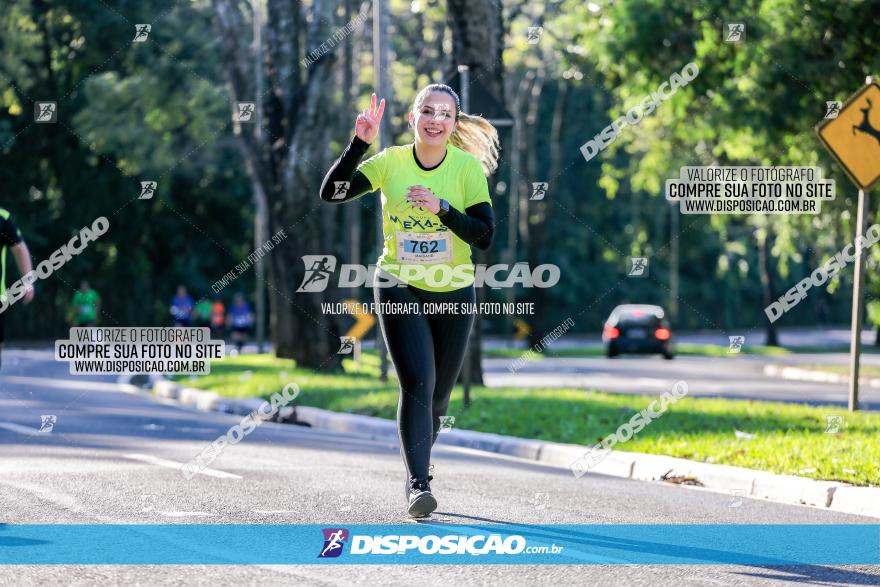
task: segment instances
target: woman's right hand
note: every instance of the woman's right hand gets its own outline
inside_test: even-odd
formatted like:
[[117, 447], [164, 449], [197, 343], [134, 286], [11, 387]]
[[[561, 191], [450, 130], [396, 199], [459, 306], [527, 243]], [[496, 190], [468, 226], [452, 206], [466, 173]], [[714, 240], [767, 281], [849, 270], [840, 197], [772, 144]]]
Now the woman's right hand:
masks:
[[355, 133], [358, 138], [369, 144], [371, 144], [378, 134], [383, 113], [385, 106], [385, 99], [381, 100], [377, 108], [377, 97], [374, 92], [371, 97], [371, 103], [369, 108], [363, 110], [360, 115], [356, 118]]

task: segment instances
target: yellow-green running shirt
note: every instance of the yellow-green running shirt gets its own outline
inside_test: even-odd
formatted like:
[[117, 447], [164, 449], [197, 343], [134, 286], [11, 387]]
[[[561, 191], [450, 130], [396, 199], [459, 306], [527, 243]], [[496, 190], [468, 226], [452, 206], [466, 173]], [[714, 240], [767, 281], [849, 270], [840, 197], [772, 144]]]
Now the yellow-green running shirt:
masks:
[[[491, 204], [487, 180], [480, 163], [472, 154], [449, 144], [445, 158], [437, 167], [429, 170], [422, 169], [415, 160], [413, 143], [405, 146], [389, 147], [360, 164], [357, 169], [370, 181], [373, 190], [381, 189], [384, 247], [377, 263], [378, 267], [410, 285], [429, 291], [450, 291], [471, 285], [475, 279], [470, 246], [447, 228], [437, 216], [422, 208], [413, 208], [406, 198], [409, 186], [422, 185], [432, 190], [436, 196], [449, 202], [450, 206], [463, 213], [470, 206], [481, 203]], [[412, 277], [418, 271], [408, 271], [406, 266], [421, 266], [430, 277], [424, 278]], [[441, 277], [445, 273], [454, 273], [456, 277], [451, 283]], [[447, 265], [449, 270], [444, 270], [438, 265]]]

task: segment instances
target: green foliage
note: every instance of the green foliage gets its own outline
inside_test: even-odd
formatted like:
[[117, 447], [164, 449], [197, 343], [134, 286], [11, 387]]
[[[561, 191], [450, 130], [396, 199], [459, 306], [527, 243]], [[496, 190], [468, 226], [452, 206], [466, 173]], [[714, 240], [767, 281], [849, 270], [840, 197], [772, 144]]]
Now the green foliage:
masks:
[[[616, 446], [622, 451], [662, 454], [706, 462], [746, 467], [783, 474], [797, 474], [816, 479], [837, 480], [860, 485], [880, 485], [880, 445], [875, 441], [880, 431], [880, 413], [847, 413], [839, 434], [826, 434], [828, 415], [840, 415], [841, 409], [795, 404], [687, 397], [679, 400], [632, 439]], [[591, 446], [618, 428], [657, 397], [565, 389], [491, 388], [474, 388], [472, 407], [464, 410], [459, 387], [453, 393], [448, 413], [455, 417], [455, 428]], [[377, 357], [365, 353], [361, 365], [345, 360], [346, 374], [332, 375], [297, 368], [291, 361], [278, 360], [266, 355], [245, 355], [213, 363], [211, 375], [183, 382], [187, 385], [210, 390], [229, 397], [268, 397], [291, 381], [302, 389], [296, 404], [394, 419], [399, 391], [395, 380], [384, 383], [378, 379]], [[752, 439], [736, 438], [736, 430], [755, 435]]]
[[[670, 305], [671, 209], [664, 197], [664, 183], [686, 165], [818, 165], [837, 182], [837, 197], [816, 216], [679, 216], [680, 290], [678, 327], [721, 329], [736, 327], [762, 329], [765, 324], [757, 247], [758, 239], [769, 239], [774, 296], [778, 296], [852, 239], [855, 190], [812, 131], [824, 113], [826, 100], [844, 99], [863, 84], [866, 75], [880, 71], [877, 30], [880, 21], [880, 2], [806, 2], [795, 0], [699, 0], [687, 3], [658, 0], [629, 0], [615, 3], [557, 2], [535, 23], [536, 5], [511, 25], [511, 43], [506, 55], [511, 77], [522, 78], [533, 68], [548, 66], [556, 79], [574, 67], [584, 77], [563, 79], [573, 93], [562, 139], [567, 172], [551, 180], [551, 197], [558, 206], [552, 248], [532, 263], [553, 260], [562, 265], [564, 285], [549, 292], [553, 326], [574, 311], [588, 316], [583, 322], [591, 325], [619, 302], [634, 301]], [[633, 128], [626, 128], [605, 152], [586, 163], [576, 149], [690, 61], [699, 64], [700, 76]], [[847, 322], [852, 270], [843, 271], [824, 291], [815, 291], [780, 323], [785, 325]], [[539, 169], [548, 168], [548, 146], [540, 141], [550, 133], [553, 94], [541, 95], [541, 112], [536, 121], [538, 142], [526, 148], [538, 151]], [[644, 280], [621, 279], [626, 255], [651, 256], [651, 278]], [[722, 42], [725, 22], [746, 22], [747, 32], [744, 44]], [[543, 25], [545, 33], [538, 45], [524, 44], [525, 26]], [[869, 290], [877, 294], [880, 282], [869, 269]]]
[[[88, 279], [104, 300], [100, 322], [106, 325], [167, 323], [167, 306], [177, 283], [186, 284], [196, 298], [210, 292], [210, 285], [231, 269], [252, 250], [250, 194], [230, 125], [229, 99], [220, 65], [208, 42], [213, 36], [210, 10], [186, 2], [165, 13], [169, 3], [156, 1], [132, 3], [13, 1], [0, 21], [0, 77], [5, 88], [0, 95], [0, 142], [3, 161], [0, 174], [4, 187], [2, 205], [11, 210], [27, 241], [35, 263], [45, 259], [76, 232], [102, 214], [110, 220], [110, 231], [54, 274], [52, 279], [38, 283], [35, 305], [16, 307], [10, 314], [12, 332], [40, 333], [46, 337], [62, 332], [70, 296], [82, 278]], [[33, 101], [57, 100], [60, 120], [56, 125], [33, 125]], [[154, 22], [147, 43], [132, 43], [135, 22]], [[138, 201], [141, 180], [159, 181], [155, 199]], [[241, 276], [233, 288], [250, 292], [253, 276]]]

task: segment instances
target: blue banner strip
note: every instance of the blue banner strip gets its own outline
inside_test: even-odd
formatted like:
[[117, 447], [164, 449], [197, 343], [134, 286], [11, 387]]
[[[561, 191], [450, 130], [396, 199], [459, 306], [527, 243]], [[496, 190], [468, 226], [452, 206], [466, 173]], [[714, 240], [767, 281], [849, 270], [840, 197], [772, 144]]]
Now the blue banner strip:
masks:
[[0, 564], [522, 564], [742, 564], [746, 565], [843, 564], [880, 565], [880, 524], [850, 525], [528, 525], [524, 524], [466, 525], [425, 522], [414, 524], [388, 525], [230, 525], [221, 524], [105, 525], [0, 525]]

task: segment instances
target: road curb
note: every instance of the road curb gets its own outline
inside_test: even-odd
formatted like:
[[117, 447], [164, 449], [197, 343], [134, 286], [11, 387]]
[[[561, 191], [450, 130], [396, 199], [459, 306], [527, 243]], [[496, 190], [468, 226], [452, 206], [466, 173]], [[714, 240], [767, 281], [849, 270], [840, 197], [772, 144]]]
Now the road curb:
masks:
[[880, 487], [870, 487], [868, 488], [847, 486], [839, 488], [835, 491], [834, 499], [830, 505], [830, 509], [847, 513], [853, 513], [868, 516], [877, 516], [878, 506], [880, 503]]
[[[684, 480], [696, 480], [706, 489], [730, 493], [733, 497], [744, 496], [829, 509], [837, 511], [880, 518], [880, 488], [856, 487], [839, 482], [823, 481], [789, 475], [779, 475], [740, 467], [702, 463], [674, 457], [617, 451], [611, 452], [589, 471], [594, 473], [645, 481]], [[510, 437], [495, 434], [463, 430], [454, 430], [438, 436], [438, 442], [522, 458], [554, 466], [568, 468], [588, 451], [591, 447]], [[392, 421], [363, 415], [341, 414], [313, 407], [297, 407], [298, 417], [315, 428], [338, 432], [365, 434], [373, 438], [397, 438], [396, 424]]]
[[178, 393], [181, 387], [171, 381], [163, 379], [153, 383], [153, 394], [162, 398], [175, 400], [178, 399]]
[[[712, 491], [730, 493], [733, 498], [750, 497], [833, 510], [839, 512], [880, 518], [880, 487], [858, 487], [839, 482], [823, 481], [789, 475], [781, 475], [733, 466], [704, 463], [674, 457], [608, 450], [601, 460], [591, 468], [587, 474], [600, 474], [643, 481], [659, 481], [698, 485]], [[490, 433], [454, 429], [440, 434], [437, 442], [525, 459], [556, 467], [567, 468], [590, 451], [591, 447], [506, 436]], [[296, 406], [297, 421], [321, 430], [365, 436], [374, 439], [398, 439], [398, 433], [395, 421], [369, 416], [337, 412], [306, 406]], [[154, 380], [151, 392], [155, 395], [206, 411], [215, 411], [247, 415], [266, 402], [258, 398], [237, 399], [223, 398], [213, 392], [183, 387], [169, 380]], [[286, 407], [289, 412], [282, 417], [290, 417], [294, 408]]]
[[[158, 378], [151, 378], [152, 383], [151, 392], [155, 396], [174, 401], [183, 405], [195, 408], [201, 411], [212, 411], [245, 416], [254, 412], [268, 402], [260, 398], [245, 398], [239, 399], [223, 397], [213, 392], [182, 386], [170, 380]], [[283, 420], [291, 417], [294, 412], [293, 406], [281, 406], [279, 410], [279, 418]]]

